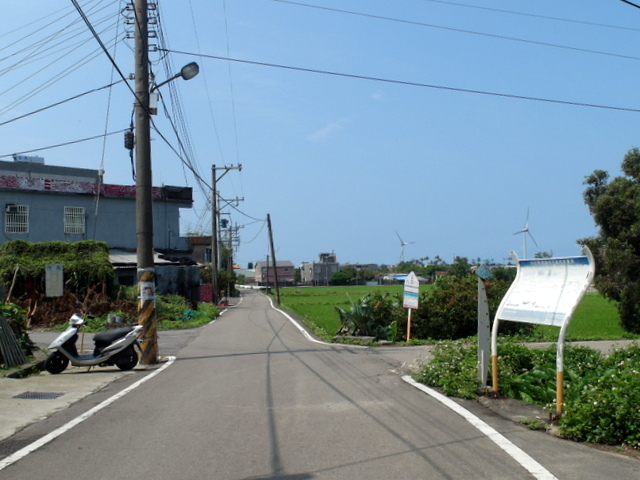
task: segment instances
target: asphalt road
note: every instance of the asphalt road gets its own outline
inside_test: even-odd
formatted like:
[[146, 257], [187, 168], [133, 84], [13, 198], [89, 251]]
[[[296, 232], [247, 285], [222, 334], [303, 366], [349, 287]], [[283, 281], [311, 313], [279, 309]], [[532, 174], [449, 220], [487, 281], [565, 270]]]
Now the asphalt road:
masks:
[[[515, 479], [548, 478], [589, 480], [640, 478], [640, 462], [549, 436], [498, 417], [474, 402], [455, 401], [479, 421], [474, 423], [438, 400], [407, 383], [384, 357], [367, 349], [317, 343], [309, 340], [259, 292], [246, 292], [242, 302], [212, 324], [186, 336], [173, 346], [178, 359], [148, 380], [40, 448], [0, 471], [0, 479], [29, 480], [37, 478], [202, 480], [279, 479]], [[136, 371], [46, 420], [30, 426], [11, 438], [13, 450], [26, 446], [139, 380], [156, 372]]]

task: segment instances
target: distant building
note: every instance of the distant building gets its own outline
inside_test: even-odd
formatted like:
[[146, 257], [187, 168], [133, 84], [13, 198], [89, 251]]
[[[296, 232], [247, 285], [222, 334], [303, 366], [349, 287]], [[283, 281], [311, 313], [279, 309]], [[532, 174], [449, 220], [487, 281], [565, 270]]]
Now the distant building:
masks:
[[191, 246], [192, 256], [193, 260], [200, 264], [211, 263], [212, 252], [211, 235], [207, 236], [195, 236], [189, 237], [189, 241]]
[[330, 253], [320, 253], [318, 262], [308, 263], [310, 262], [303, 262], [300, 267], [300, 272], [301, 282], [304, 284], [317, 286], [324, 285], [328, 285], [332, 275], [340, 271], [340, 265], [337, 261], [336, 255], [333, 251]]
[[352, 267], [357, 270], [377, 271], [381, 269], [381, 266], [377, 264], [356, 264], [346, 263], [348, 264], [343, 264], [342, 267], [346, 267], [348, 266]]
[[[262, 286], [266, 286], [271, 285], [275, 287], [276, 271], [274, 271], [273, 262], [260, 261], [255, 264], [255, 284]], [[284, 261], [276, 261], [277, 276], [278, 284], [284, 286], [292, 286], [295, 282], [295, 268], [292, 262], [286, 260]]]

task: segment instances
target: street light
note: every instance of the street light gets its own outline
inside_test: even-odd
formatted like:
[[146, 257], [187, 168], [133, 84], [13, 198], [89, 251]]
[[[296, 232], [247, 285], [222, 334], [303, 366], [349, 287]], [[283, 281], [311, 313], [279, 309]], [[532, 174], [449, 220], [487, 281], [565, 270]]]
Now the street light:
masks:
[[181, 77], [185, 80], [189, 80], [193, 78], [198, 75], [199, 71], [199, 66], [196, 62], [192, 62], [182, 67], [181, 71], [170, 78], [159, 84], [155, 85], [151, 88], [150, 92], [154, 92], [156, 90], [160, 87], [176, 79], [177, 78]]
[[[136, 97], [135, 110], [137, 139], [136, 144], [136, 221], [138, 288], [138, 323], [144, 326], [141, 342], [142, 352], [141, 362], [148, 365], [157, 363], [157, 339], [155, 301], [155, 279], [153, 249], [152, 177], [150, 135], [150, 95], [161, 86], [179, 77], [188, 80], [196, 76], [200, 67], [194, 62], [185, 65], [180, 72], [167, 80], [149, 89], [149, 69], [146, 24], [136, 30], [136, 69], [135, 73]], [[136, 1], [136, 7], [141, 9], [139, 18], [147, 18], [145, 1]]]

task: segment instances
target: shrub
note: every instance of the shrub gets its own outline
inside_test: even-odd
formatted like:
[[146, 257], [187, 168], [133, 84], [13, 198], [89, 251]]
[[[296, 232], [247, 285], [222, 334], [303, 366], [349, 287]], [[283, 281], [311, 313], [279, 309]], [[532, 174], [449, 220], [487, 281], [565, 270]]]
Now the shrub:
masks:
[[624, 349], [618, 350], [611, 355], [601, 364], [597, 374], [587, 377], [571, 397], [560, 420], [561, 431], [567, 437], [574, 440], [608, 444], [623, 444], [635, 447], [640, 446], [640, 347], [636, 345]]
[[[576, 347], [566, 344], [564, 357], [565, 389], [565, 400], [564, 413], [559, 420], [561, 433], [571, 440], [640, 447], [640, 346], [636, 345], [618, 350], [606, 358], [599, 352], [586, 347]], [[556, 392], [556, 346], [552, 345], [546, 349], [531, 349], [523, 345], [512, 343], [499, 344], [499, 375], [500, 391], [503, 395], [552, 408]], [[418, 380], [428, 385], [441, 388], [444, 394], [466, 398], [477, 397], [476, 346], [458, 341], [437, 344], [433, 351], [434, 358], [420, 373]]]
[[[459, 276], [447, 276], [440, 277], [430, 290], [421, 294], [419, 306], [412, 319], [414, 336], [418, 338], [441, 340], [466, 338], [477, 334], [478, 288], [477, 277], [473, 275]], [[486, 284], [490, 318], [494, 317], [500, 302], [508, 289], [510, 281], [496, 280]], [[501, 334], [525, 333], [533, 329], [533, 325], [511, 322], [504, 322], [501, 326]]]
[[113, 268], [109, 260], [107, 243], [94, 241], [64, 242], [56, 241], [52, 242], [32, 243], [21, 240], [11, 240], [0, 246], [0, 281], [8, 291], [13, 284], [13, 294], [17, 297], [27, 294], [32, 295], [43, 295], [44, 291], [46, 265], [59, 263], [64, 265], [64, 274], [65, 290], [77, 293], [85, 293], [88, 289], [97, 285], [110, 286], [114, 278]]
[[341, 326], [339, 334], [363, 336], [372, 336], [379, 340], [396, 341], [402, 309], [398, 295], [378, 292], [363, 295], [357, 302], [352, 302], [351, 306], [348, 311], [335, 306], [340, 318]]
[[444, 342], [436, 344], [432, 352], [433, 358], [422, 370], [417, 380], [427, 385], [441, 388], [445, 395], [467, 398], [476, 398], [478, 394], [477, 371], [477, 350], [475, 345], [459, 341], [455, 342]]

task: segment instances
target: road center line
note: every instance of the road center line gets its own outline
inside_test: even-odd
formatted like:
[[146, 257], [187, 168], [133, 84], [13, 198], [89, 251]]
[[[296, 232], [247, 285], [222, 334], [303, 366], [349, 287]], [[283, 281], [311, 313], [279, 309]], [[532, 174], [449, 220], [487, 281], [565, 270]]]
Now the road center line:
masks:
[[92, 408], [83, 414], [79, 416], [32, 443], [5, 458], [0, 461], [0, 471], [13, 464], [70, 430], [77, 425], [88, 419], [96, 413], [110, 405], [144, 383], [157, 375], [167, 368], [174, 362], [176, 358], [172, 356], [167, 358], [167, 362], [158, 369], [124, 389], [115, 395]]
[[491, 440], [528, 471], [537, 479], [542, 480], [557, 480], [557, 478], [525, 452], [518, 447], [497, 431], [473, 414], [449, 398], [424, 385], [417, 382], [410, 376], [406, 375], [401, 378], [409, 384], [429, 395], [453, 411], [461, 416]]

